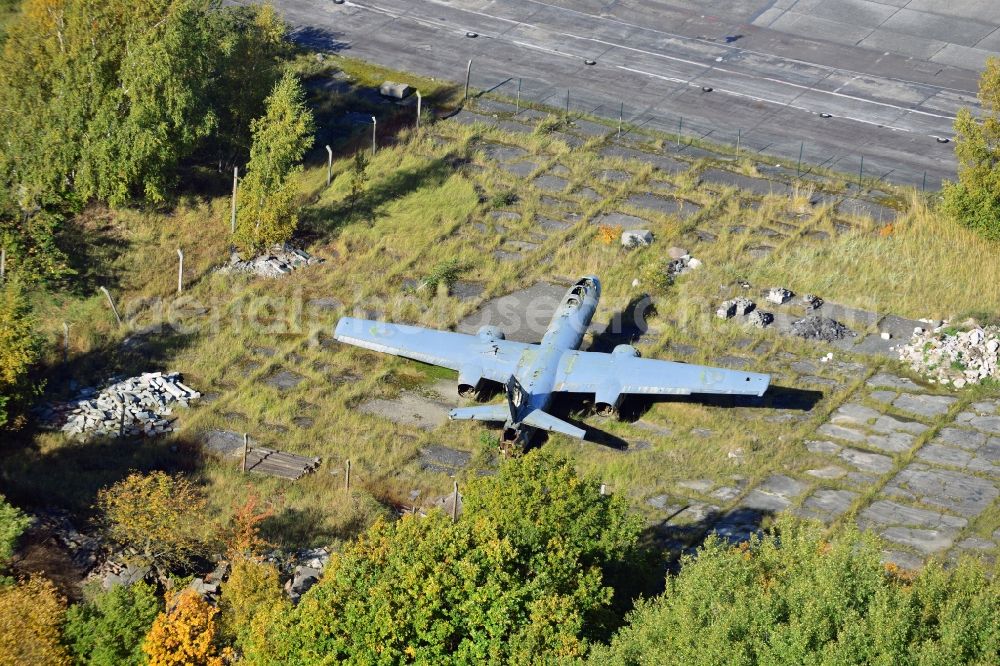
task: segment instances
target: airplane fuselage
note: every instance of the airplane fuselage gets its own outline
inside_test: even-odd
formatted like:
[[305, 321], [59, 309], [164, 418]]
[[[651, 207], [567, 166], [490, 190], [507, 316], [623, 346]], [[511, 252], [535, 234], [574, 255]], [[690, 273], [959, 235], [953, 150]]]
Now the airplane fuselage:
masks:
[[514, 376], [523, 390], [523, 396], [513, 398], [521, 403], [514, 405], [518, 420], [508, 419], [504, 427], [503, 441], [509, 442], [529, 439], [533, 429], [520, 424], [519, 418], [535, 409], [545, 411], [552, 400], [558, 369], [565, 353], [579, 349], [599, 302], [601, 290], [599, 280], [592, 275], [580, 280], [567, 291], [555, 313], [539, 345], [524, 351], [517, 364]]

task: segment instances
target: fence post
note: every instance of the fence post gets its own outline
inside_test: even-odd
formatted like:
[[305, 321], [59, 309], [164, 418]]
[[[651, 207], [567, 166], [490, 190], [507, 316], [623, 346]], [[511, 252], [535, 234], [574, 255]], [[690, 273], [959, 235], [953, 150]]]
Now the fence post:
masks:
[[738, 133], [736, 147], [736, 156], [738, 159], [740, 155], [741, 143], [741, 128], [738, 128]]
[[119, 437], [123, 437], [125, 430], [125, 414], [126, 410], [124, 392], [119, 392], [119, 395], [118, 395], [121, 407], [121, 413], [119, 425]]
[[249, 441], [248, 434], [244, 433], [243, 437], [244, 443], [242, 455], [241, 472], [246, 474], [247, 468], [247, 461], [249, 449]]
[[465, 85], [465, 91], [464, 95], [463, 104], [467, 103], [468, 100], [471, 74], [472, 59], [469, 59], [467, 67], [467, 73]]
[[797, 176], [801, 176], [801, 164], [803, 155], [804, 147], [804, 140], [800, 144], [800, 149], [797, 166]]
[[458, 497], [459, 499], [458, 485], [457, 481], [454, 481], [453, 492], [453, 496], [452, 519], [453, 523], [457, 523], [458, 511]]
[[5, 246], [4, 248], [0, 248], [0, 283], [4, 283], [5, 279], [6, 251]]
[[177, 248], [177, 252], [179, 259], [178, 275], [177, 288], [177, 293], [181, 295], [183, 288], [183, 278], [184, 256], [183, 251], [179, 248]]
[[328, 155], [328, 159], [327, 178], [326, 183], [327, 187], [330, 187], [332, 180], [332, 167], [333, 155], [332, 148], [328, 145], [325, 146]]
[[618, 128], [618, 138], [620, 138], [622, 133], [623, 117], [623, 109], [624, 103], [621, 101], [620, 110]]
[[345, 493], [349, 494], [350, 490], [351, 464], [350, 459], [347, 459], [345, 465]]
[[113, 300], [109, 292], [105, 287], [102, 286], [98, 288], [103, 292], [106, 297], [119, 325], [123, 324], [122, 320]]
[[569, 114], [570, 98], [570, 91], [571, 90], [567, 89], [566, 97], [565, 112], [566, 117], [568, 118]]
[[67, 322], [63, 322], [64, 344], [63, 348], [64, 354], [64, 364], [68, 363], [69, 345], [69, 326]]
[[520, 100], [522, 83], [522, 79], [519, 77], [518, 82], [516, 100], [516, 110], [515, 115], [519, 115]]
[[858, 182], [860, 188], [862, 184], [863, 174], [864, 156], [863, 153], [860, 157], [859, 177]]
[[682, 115], [679, 119], [678, 129], [677, 136], [677, 147], [679, 148], [681, 145], [681, 136], [683, 125], [683, 119]]
[[420, 121], [422, 106], [422, 97], [420, 92], [416, 91], [417, 102], [416, 111], [416, 129], [419, 130], [420, 128]]
[[926, 191], [926, 185], [927, 173], [925, 170], [923, 173], [922, 189], [921, 187], [922, 192]]
[[376, 151], [376, 138], [377, 120], [375, 116], [371, 116], [373, 124], [372, 135], [372, 155], [374, 158]]
[[236, 225], [237, 203], [238, 180], [239, 176], [239, 168], [234, 166], [231, 212], [231, 234], [235, 234]]

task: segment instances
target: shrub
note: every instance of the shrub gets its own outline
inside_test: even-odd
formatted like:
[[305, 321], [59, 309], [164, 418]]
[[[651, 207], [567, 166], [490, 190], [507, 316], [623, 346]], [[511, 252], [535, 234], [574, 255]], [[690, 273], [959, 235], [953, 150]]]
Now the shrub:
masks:
[[73, 606], [67, 611], [65, 632], [66, 640], [77, 662], [94, 666], [140, 665], [145, 663], [146, 657], [141, 648], [143, 640], [162, 608], [154, 586], [140, 582], [129, 586], [119, 585], [100, 593], [91, 601]]
[[229, 660], [230, 651], [219, 647], [217, 643], [215, 618], [217, 611], [196, 592], [188, 588], [167, 599], [167, 609], [157, 616], [142, 645], [142, 649], [148, 657], [149, 666], [187, 666], [194, 664], [201, 666], [222, 666]]
[[58, 666], [70, 664], [69, 656], [60, 641], [60, 631], [64, 616], [64, 602], [50, 581], [40, 578], [32, 578], [27, 581], [0, 588], [0, 664], [43, 664], [47, 666]]

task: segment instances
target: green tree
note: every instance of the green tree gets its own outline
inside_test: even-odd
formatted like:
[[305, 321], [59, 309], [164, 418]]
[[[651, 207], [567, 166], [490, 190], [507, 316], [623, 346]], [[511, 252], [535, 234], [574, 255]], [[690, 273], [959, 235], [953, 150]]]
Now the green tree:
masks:
[[119, 585], [98, 594], [93, 600], [70, 607], [67, 612], [64, 636], [77, 663], [95, 666], [140, 665], [146, 663], [146, 657], [141, 648], [144, 639], [162, 608], [154, 586], [140, 582], [127, 586]]
[[3, 495], [0, 495], [0, 568], [4, 568], [13, 555], [17, 541], [31, 523], [31, 519], [19, 509], [8, 503]]
[[602, 580], [601, 565], [634, 549], [638, 524], [626, 516], [623, 501], [600, 495], [597, 483], [579, 478], [567, 461], [534, 451], [523, 458], [505, 463], [500, 475], [471, 484], [465, 496], [465, 513], [457, 524], [438, 511], [425, 518], [407, 517], [391, 524], [380, 520], [359, 540], [333, 556], [322, 580], [293, 608], [275, 618], [266, 630], [272, 642], [249, 649], [245, 658], [251, 663], [309, 664], [342, 661], [378, 664], [417, 663], [530, 663], [583, 656], [595, 621], [603, 621], [600, 610], [609, 608], [613, 591]]
[[293, 178], [302, 168], [299, 163], [312, 142], [313, 117], [305, 102], [305, 93], [296, 76], [287, 71], [267, 99], [265, 114], [254, 121], [252, 126], [253, 142], [246, 174], [239, 192], [236, 242], [245, 249], [252, 251], [289, 240], [297, 225], [297, 215], [294, 202], [295, 192]]
[[995, 664], [1000, 656], [1000, 584], [995, 575], [988, 576], [979, 562], [964, 559], [953, 571], [933, 563], [914, 576], [881, 564], [879, 547], [874, 538], [850, 529], [828, 539], [822, 526], [784, 519], [772, 533], [736, 548], [712, 536], [696, 556], [684, 558], [679, 574], [668, 579], [665, 592], [657, 598], [639, 603], [627, 626], [616, 635], [610, 646], [593, 650], [590, 663], [605, 665], [676, 664]]
[[266, 643], [270, 640], [265, 629], [270, 620], [277, 615], [288, 610], [290, 603], [280, 585], [278, 571], [274, 565], [239, 556], [233, 561], [231, 573], [222, 587], [222, 595], [219, 605], [219, 632], [242, 652], [249, 648], [259, 651], [266, 650]]
[[954, 126], [956, 134], [955, 152], [959, 163], [957, 182], [947, 183], [944, 189], [944, 208], [952, 217], [990, 238], [1000, 239], [1000, 58], [992, 57], [987, 60], [986, 68], [981, 77], [979, 85], [979, 97], [982, 109], [982, 118], [976, 118], [969, 109], [963, 108], [958, 112]]
[[0, 429], [20, 426], [24, 422], [19, 410], [36, 391], [36, 387], [31, 383], [29, 373], [33, 365], [38, 361], [41, 349], [41, 342], [35, 330], [31, 308], [19, 279], [0, 285]]
[[0, 587], [0, 664], [23, 665], [68, 666], [70, 659], [60, 639], [65, 610], [65, 600], [60, 596], [52, 582], [40, 577], [34, 577], [16, 584]]

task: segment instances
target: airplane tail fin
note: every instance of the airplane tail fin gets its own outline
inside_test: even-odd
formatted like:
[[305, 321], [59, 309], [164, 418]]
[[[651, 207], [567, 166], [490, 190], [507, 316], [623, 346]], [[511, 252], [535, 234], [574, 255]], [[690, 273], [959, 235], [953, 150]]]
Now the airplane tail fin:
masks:
[[476, 406], [472, 407], [452, 409], [449, 413], [449, 419], [454, 420], [493, 421], [497, 421], [502, 422], [507, 420], [509, 416], [508, 405], [502, 404]]
[[572, 437], [579, 439], [584, 439], [586, 434], [585, 430], [574, 426], [551, 415], [539, 409], [535, 409], [528, 413], [521, 421], [522, 423], [537, 429], [560, 433]]

